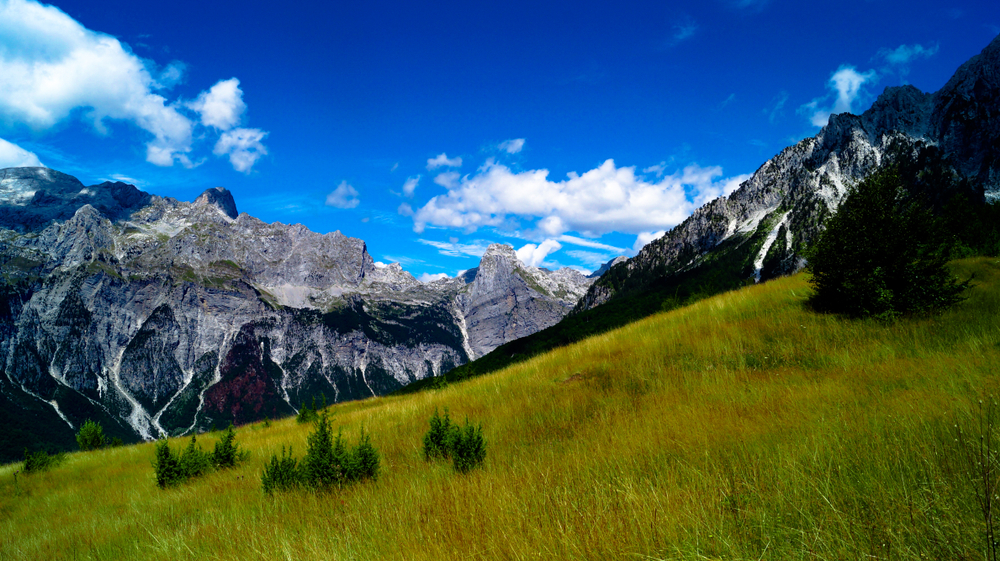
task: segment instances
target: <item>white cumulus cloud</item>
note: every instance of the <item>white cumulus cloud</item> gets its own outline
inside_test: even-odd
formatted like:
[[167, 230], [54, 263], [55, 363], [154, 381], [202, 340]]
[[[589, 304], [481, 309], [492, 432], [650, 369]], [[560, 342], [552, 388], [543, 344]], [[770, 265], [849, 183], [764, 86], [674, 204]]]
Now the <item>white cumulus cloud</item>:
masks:
[[445, 153], [442, 153], [435, 157], [427, 160], [427, 169], [430, 170], [436, 169], [442, 167], [461, 167], [462, 163], [462, 158], [460, 157], [449, 159]]
[[488, 226], [527, 226], [533, 230], [528, 236], [538, 239], [554, 238], [572, 231], [593, 239], [610, 232], [638, 234], [668, 229], [681, 222], [702, 204], [731, 191], [750, 176], [721, 179], [722, 169], [716, 166], [704, 168], [693, 164], [653, 182], [637, 177], [634, 167], [617, 167], [611, 159], [581, 175], [570, 173], [563, 181], [551, 181], [545, 169], [514, 172], [505, 166], [489, 160], [476, 174], [454, 179], [446, 194], [435, 196], [414, 213], [414, 230], [419, 233], [428, 225], [471, 231]]
[[268, 133], [258, 129], [237, 128], [223, 133], [216, 144], [213, 153], [218, 156], [228, 155], [231, 164], [237, 171], [249, 173], [258, 159], [267, 154], [266, 148], [261, 142]]
[[505, 151], [509, 154], [514, 154], [519, 153], [523, 149], [525, 142], [524, 138], [515, 139], [507, 140], [499, 144], [499, 149]]
[[429, 283], [434, 282], [440, 280], [450, 278], [446, 273], [441, 273], [431, 274], [424, 272], [416, 279], [422, 283]]
[[832, 114], [847, 113], [852, 112], [852, 105], [862, 91], [862, 86], [867, 83], [876, 79], [877, 75], [874, 69], [864, 73], [858, 72], [855, 67], [843, 65], [831, 77], [827, 85], [833, 92], [834, 98], [832, 106], [825, 106], [829, 101], [830, 96], [815, 99], [800, 108], [800, 112], [805, 112], [812, 124], [819, 127], [825, 126]]
[[234, 77], [228, 80], [220, 81], [207, 91], [202, 92], [193, 102], [188, 103], [188, 107], [200, 114], [201, 122], [207, 126], [211, 126], [224, 131], [228, 130], [238, 125], [245, 110], [246, 106], [242, 98], [243, 93], [239, 86], [239, 80]]
[[543, 264], [547, 256], [562, 248], [562, 245], [554, 239], [548, 239], [539, 244], [527, 244], [516, 251], [517, 258], [527, 265], [536, 267]]
[[403, 193], [407, 198], [413, 197], [415, 190], [422, 176], [418, 175], [417, 176], [409, 177], [405, 182], [402, 188]]
[[[191, 109], [179, 100], [172, 101], [165, 97], [165, 91], [182, 81], [185, 65], [175, 61], [160, 69], [154, 62], [137, 57], [128, 47], [112, 36], [88, 29], [57, 8], [30, 0], [1, 0], [0, 5], [0, 74], [3, 78], [0, 90], [0, 120], [44, 131], [78, 115], [91, 124], [99, 134], [108, 134], [107, 121], [129, 122], [151, 136], [146, 143], [146, 160], [156, 165], [169, 166], [177, 162], [190, 167], [196, 124], [185, 112]], [[237, 157], [233, 164], [244, 164], [249, 160]]]
[[43, 165], [35, 154], [1, 138], [0, 139], [0, 168], [17, 167], [42, 167]]
[[346, 181], [342, 181], [340, 185], [333, 191], [327, 195], [325, 204], [333, 207], [345, 209], [354, 208], [358, 206], [360, 202], [358, 191], [353, 186], [349, 185]]
[[894, 49], [883, 49], [879, 51], [878, 55], [890, 64], [897, 65], [904, 65], [921, 58], [929, 58], [938, 52], [940, 45], [934, 45], [927, 47], [919, 44], [909, 45], [904, 44]]
[[654, 232], [642, 232], [638, 234], [632, 249], [636, 254], [646, 245], [650, 242], [660, 238], [665, 235], [666, 231], [662, 230]]

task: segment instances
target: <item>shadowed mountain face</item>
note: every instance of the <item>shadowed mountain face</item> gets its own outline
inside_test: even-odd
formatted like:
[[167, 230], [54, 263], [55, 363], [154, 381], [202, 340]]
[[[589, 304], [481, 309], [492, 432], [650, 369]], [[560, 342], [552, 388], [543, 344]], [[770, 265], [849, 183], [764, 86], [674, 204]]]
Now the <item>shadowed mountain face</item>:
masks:
[[81, 206], [88, 204], [106, 218], [117, 220], [150, 203], [151, 196], [128, 184], [117, 182], [106, 182], [96, 186], [86, 187], [74, 177], [46, 168], [9, 168], [0, 170], [0, 227], [21, 232], [37, 232], [55, 222], [64, 221], [72, 217]]
[[803, 253], [824, 222], [837, 208], [849, 187], [879, 167], [902, 156], [909, 159], [928, 152], [928, 146], [942, 155], [953, 173], [973, 187], [968, 196], [979, 201], [1000, 199], [1000, 37], [963, 65], [940, 91], [930, 95], [910, 86], [888, 88], [863, 115], [835, 114], [818, 134], [789, 147], [763, 165], [731, 195], [710, 202], [664, 236], [648, 244], [633, 258], [615, 265], [595, 282], [576, 307], [577, 312], [592, 309], [613, 299], [628, 297], [684, 282], [699, 282], [707, 293], [794, 272], [804, 267]]
[[480, 266], [460, 278], [421, 284], [398, 265], [376, 266], [363, 241], [334, 232], [320, 235], [300, 225], [267, 224], [237, 211], [232, 195], [223, 188], [208, 189], [191, 204], [158, 197], [117, 182], [86, 187], [70, 176], [44, 168], [0, 169], [0, 392], [11, 416], [30, 415], [38, 431], [22, 430], [0, 439], [0, 459], [13, 459], [38, 442], [65, 443], [86, 418], [102, 419], [109, 434], [131, 441], [290, 414], [315, 396], [332, 402], [384, 394], [413, 381], [448, 370], [513, 339], [554, 324], [571, 309], [593, 280], [569, 269], [553, 272], [523, 265], [509, 246], [491, 246]]

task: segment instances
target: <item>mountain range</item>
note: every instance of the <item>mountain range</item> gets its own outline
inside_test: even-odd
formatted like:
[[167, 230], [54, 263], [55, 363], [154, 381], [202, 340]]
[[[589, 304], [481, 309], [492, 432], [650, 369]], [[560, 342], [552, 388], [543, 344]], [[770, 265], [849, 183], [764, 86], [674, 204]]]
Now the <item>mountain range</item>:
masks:
[[910, 86], [888, 88], [863, 115], [835, 114], [816, 136], [800, 140], [765, 163], [731, 195], [714, 200], [630, 259], [618, 258], [589, 277], [570, 269], [550, 271], [521, 264], [510, 245], [490, 245], [478, 267], [453, 278], [422, 284], [397, 264], [376, 264], [363, 241], [337, 233], [317, 234], [300, 225], [268, 224], [238, 211], [232, 195], [223, 188], [208, 189], [191, 204], [146, 193], [129, 184], [108, 182], [88, 187], [72, 177], [46, 168], [0, 169], [0, 426], [4, 426], [0, 455], [9, 460], [40, 442], [69, 449], [74, 431], [87, 418], [101, 421], [109, 435], [133, 441], [292, 414], [313, 398], [340, 401], [386, 394], [488, 355], [509, 360], [534, 337], [564, 343], [594, 330], [578, 329], [582, 323], [602, 324], [623, 301], [649, 314], [667, 300], [716, 292], [794, 272], [805, 266], [805, 251], [853, 184], [887, 163], [931, 160], [976, 202], [1000, 199], [1000, 37], [961, 67], [942, 89], [930, 95]]
[[76, 178], [45, 168], [0, 169], [0, 366], [0, 397], [8, 458], [38, 439], [71, 445], [73, 432], [87, 418], [101, 421], [111, 435], [133, 441], [292, 414], [314, 398], [333, 402], [380, 395], [486, 354], [497, 346], [557, 323], [575, 304], [594, 280], [572, 269], [550, 271], [520, 263], [511, 245], [490, 245], [478, 266], [457, 277], [422, 284], [398, 265], [375, 263], [363, 241], [336, 232], [320, 235], [300, 225], [268, 224], [237, 210], [233, 196], [223, 188], [208, 189], [192, 203], [154, 196], [122, 182], [84, 186]]

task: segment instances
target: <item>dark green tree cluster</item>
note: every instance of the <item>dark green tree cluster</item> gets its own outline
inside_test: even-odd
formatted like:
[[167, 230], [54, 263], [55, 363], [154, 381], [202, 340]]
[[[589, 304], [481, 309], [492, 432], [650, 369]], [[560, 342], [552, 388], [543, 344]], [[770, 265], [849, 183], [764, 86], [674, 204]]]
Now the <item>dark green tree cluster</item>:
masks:
[[948, 272], [947, 264], [953, 244], [940, 220], [936, 219], [927, 202], [907, 191], [896, 168], [887, 168], [870, 175], [851, 189], [807, 256], [814, 292], [809, 303], [818, 311], [837, 313], [852, 317], [871, 317], [890, 319], [903, 315], [939, 310], [959, 301], [961, 292], [970, 284], [956, 279]]
[[425, 460], [444, 459], [452, 459], [454, 470], [464, 473], [483, 464], [486, 454], [486, 448], [481, 425], [473, 427], [466, 418], [464, 428], [452, 423], [447, 408], [442, 418], [436, 409], [429, 422], [429, 431], [424, 435], [423, 444], [423, 451]]
[[98, 423], [88, 419], [81, 426], [76, 435], [76, 440], [81, 451], [86, 451], [103, 447], [108, 443], [103, 431], [103, 427]]
[[29, 452], [25, 447], [24, 454], [24, 462], [22, 470], [25, 473], [36, 473], [48, 470], [62, 462], [65, 458], [65, 454], [59, 453], [50, 455], [47, 451], [43, 450]]
[[122, 439], [115, 437], [110, 439], [105, 435], [101, 424], [92, 420], [88, 419], [81, 425], [80, 429], [76, 434], [76, 441], [81, 451], [85, 451], [98, 449], [106, 447], [115, 447], [123, 445]]
[[284, 447], [280, 457], [274, 455], [262, 474], [262, 487], [265, 493], [301, 487], [319, 491], [325, 491], [367, 479], [377, 479], [380, 471], [380, 456], [363, 430], [357, 446], [349, 449], [340, 432], [334, 438], [326, 411], [319, 414], [315, 430], [308, 436], [306, 456], [300, 462], [293, 457], [290, 448], [286, 454]]
[[204, 474], [214, 469], [224, 469], [234, 467], [245, 460], [249, 455], [248, 451], [240, 450], [235, 440], [235, 430], [231, 424], [216, 444], [212, 453], [203, 451], [193, 434], [187, 447], [178, 454], [172, 451], [165, 439], [157, 443], [153, 463], [157, 485], [164, 488]]
[[283, 445], [280, 457], [273, 454], [269, 464], [265, 466], [262, 476], [262, 489], [267, 494], [271, 494], [275, 491], [287, 491], [299, 487], [301, 483], [301, 478], [299, 472], [298, 461], [293, 457], [291, 448], [286, 451]]

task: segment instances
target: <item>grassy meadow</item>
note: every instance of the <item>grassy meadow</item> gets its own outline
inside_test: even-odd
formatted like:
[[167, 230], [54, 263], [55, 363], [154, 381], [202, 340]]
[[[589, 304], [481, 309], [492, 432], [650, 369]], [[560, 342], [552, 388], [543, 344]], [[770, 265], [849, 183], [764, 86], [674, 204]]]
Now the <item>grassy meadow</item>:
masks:
[[[325, 494], [297, 491], [266, 496], [259, 481], [264, 464], [289, 444], [301, 458], [311, 426], [288, 419], [239, 427], [236, 440], [252, 453], [247, 463], [161, 491], [154, 483], [152, 443], [69, 455], [64, 463], [44, 473], [12, 477], [16, 464], [0, 467], [0, 559], [290, 559], [983, 559], [987, 554], [980, 474], [965, 452], [978, 452], [979, 435], [991, 434], [992, 396], [1000, 395], [1000, 264], [995, 257], [953, 262], [958, 277], [976, 276], [967, 300], [939, 316], [903, 320], [890, 325], [813, 314], [802, 305], [809, 292], [806, 276], [799, 275], [716, 296], [557, 350], [490, 375], [419, 393], [330, 406], [331, 421], [353, 445], [363, 426], [382, 456], [382, 477]], [[460, 476], [446, 462], [428, 463], [422, 459], [421, 442], [433, 410], [448, 408], [454, 421], [482, 423], [488, 451], [484, 467]], [[202, 448], [210, 451], [219, 434], [200, 436]], [[170, 443], [176, 451], [187, 443], [179, 438]]]

